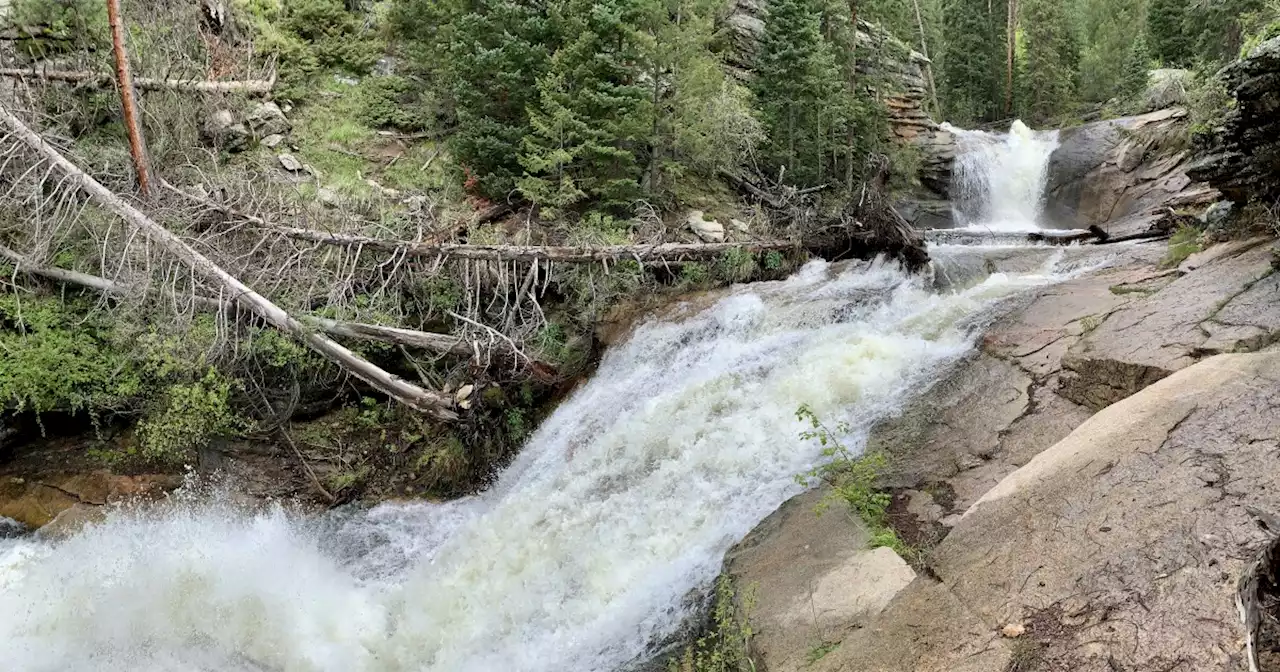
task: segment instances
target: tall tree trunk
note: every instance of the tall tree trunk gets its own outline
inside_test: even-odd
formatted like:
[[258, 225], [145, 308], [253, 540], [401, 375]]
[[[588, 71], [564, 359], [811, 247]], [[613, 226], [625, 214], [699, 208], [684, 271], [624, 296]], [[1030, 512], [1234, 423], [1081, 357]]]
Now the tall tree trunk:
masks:
[[[848, 4], [850, 15], [852, 35], [849, 53], [847, 80], [851, 96], [856, 94], [856, 86], [857, 82], [856, 71], [856, 53], [858, 29], [858, 19], [859, 13], [858, 0], [848, 0]], [[851, 195], [854, 191], [855, 173], [855, 160], [856, 130], [853, 124], [847, 124], [846, 133], [846, 148], [845, 185], [846, 193]]]
[[214, 286], [220, 287], [235, 302], [275, 327], [292, 335], [349, 373], [400, 402], [443, 419], [456, 419], [453, 397], [416, 386], [378, 367], [334, 341], [317, 333], [281, 308], [240, 281], [193, 248], [179, 237], [132, 206], [60, 154], [41, 137], [5, 108], [0, 107], [0, 124], [44, 161], [52, 166], [100, 206], [114, 213], [156, 245], [164, 249], [187, 265], [195, 275]]
[[131, 154], [136, 171], [139, 189], [144, 197], [149, 197], [150, 193], [149, 163], [138, 117], [135, 94], [125, 42], [125, 32], [120, 7], [120, 0], [106, 0], [112, 39], [118, 86], [121, 98], [122, 115], [128, 136]]
[[1017, 0], [1008, 0], [1007, 37], [1006, 97], [1005, 102], [1005, 116], [1010, 118], [1013, 114], [1014, 84], [1014, 71], [1016, 52], [1017, 14]]
[[[927, 43], [926, 31], [919, 0], [913, 0], [914, 7], [918, 28], [920, 35], [921, 53], [929, 61], [930, 55]], [[932, 63], [930, 59], [930, 63], [925, 68], [925, 72], [930, 91], [935, 116], [941, 116], [941, 110], [932, 68]]]

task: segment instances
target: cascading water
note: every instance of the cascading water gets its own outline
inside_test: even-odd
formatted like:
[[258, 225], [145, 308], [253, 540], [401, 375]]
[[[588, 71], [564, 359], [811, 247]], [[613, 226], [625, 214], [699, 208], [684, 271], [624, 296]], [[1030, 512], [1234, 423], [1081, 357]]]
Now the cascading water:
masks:
[[1049, 159], [1058, 144], [1058, 131], [1033, 131], [1020, 121], [1015, 121], [1007, 135], [959, 129], [944, 124], [944, 128], [956, 137], [957, 153], [953, 169], [951, 193], [958, 223], [967, 227], [1000, 232], [1028, 231], [1037, 229], [1044, 208]]
[[1062, 279], [1064, 256], [1087, 252], [1058, 250], [1040, 267], [1022, 274], [979, 277], [943, 292], [889, 264], [833, 265], [814, 261], [789, 280], [737, 288], [713, 305], [671, 321], [650, 323], [606, 355], [595, 376], [545, 422], [494, 488], [482, 495], [446, 504], [397, 503], [309, 518], [276, 507], [256, 514], [235, 508], [228, 499], [192, 492], [149, 510], [116, 510], [106, 521], [63, 540], [0, 538], [0, 667], [17, 672], [256, 671], [518, 672], [611, 671], [641, 659], [690, 615], [690, 596], [711, 584], [727, 548], [799, 489], [792, 478], [820, 460], [820, 448], [798, 439], [797, 406], [807, 404], [823, 418], [851, 423], [850, 445], [859, 445], [868, 429], [929, 382], [941, 366], [968, 351], [991, 306], [1005, 296]]

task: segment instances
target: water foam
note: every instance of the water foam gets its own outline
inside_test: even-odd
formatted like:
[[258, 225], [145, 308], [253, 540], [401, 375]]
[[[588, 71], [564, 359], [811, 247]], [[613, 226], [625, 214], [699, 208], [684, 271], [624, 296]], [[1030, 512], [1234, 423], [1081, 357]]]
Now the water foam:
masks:
[[953, 168], [951, 194], [956, 210], [957, 222], [968, 228], [999, 232], [1023, 232], [1036, 230], [1044, 208], [1049, 159], [1058, 144], [1058, 131], [1034, 131], [1020, 121], [1014, 121], [1008, 133], [1001, 134], [959, 129], [944, 123], [944, 128], [956, 136], [957, 154]]
[[892, 413], [943, 365], [967, 352], [992, 303], [1025, 289], [1057, 281], [1061, 251], [1041, 267], [1019, 275], [995, 274], [944, 294], [886, 264], [840, 268], [815, 261], [788, 281], [739, 288], [712, 307], [674, 322], [648, 324], [606, 355], [596, 375], [539, 428], [523, 452], [489, 493], [447, 504], [392, 504], [310, 520], [277, 507], [251, 514], [215, 499], [192, 496], [151, 511], [115, 510], [105, 522], [59, 542], [26, 538], [0, 541], [0, 657], [7, 669], [36, 672], [70, 670], [366, 671], [517, 672], [615, 670], [641, 657], [690, 615], [691, 596], [710, 584], [728, 547], [799, 489], [793, 478], [820, 459], [819, 448], [797, 440], [796, 407], [808, 403], [821, 417], [851, 422], [855, 446], [874, 421]]

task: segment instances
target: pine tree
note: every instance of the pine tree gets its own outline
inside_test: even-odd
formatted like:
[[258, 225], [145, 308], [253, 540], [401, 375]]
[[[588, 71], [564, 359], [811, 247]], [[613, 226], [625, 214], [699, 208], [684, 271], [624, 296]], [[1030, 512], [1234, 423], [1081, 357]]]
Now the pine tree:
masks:
[[849, 118], [851, 102], [831, 45], [824, 39], [821, 28], [822, 4], [816, 0], [776, 0], [770, 4], [761, 46], [756, 78], [752, 84], [768, 139], [765, 146], [766, 162], [772, 170], [782, 172], [789, 183], [814, 186], [827, 178], [842, 178], [836, 152], [845, 146], [844, 134]]
[[[1126, 95], [1125, 70], [1116, 68], [1117, 63], [1125, 63], [1131, 56], [1136, 34], [1145, 35], [1147, 12], [1144, 0], [1084, 0], [1079, 4], [1077, 21], [1083, 42], [1079, 69], [1080, 95], [1083, 100], [1091, 102], [1105, 102], [1115, 97]], [[1149, 46], [1143, 46], [1147, 51], [1146, 59], [1150, 60]], [[1144, 76], [1149, 64], [1143, 62]]]
[[1191, 63], [1194, 58], [1193, 41], [1185, 31], [1189, 0], [1151, 0], [1148, 8], [1147, 27], [1149, 38], [1149, 47], [1153, 55], [1165, 65], [1179, 67]]
[[1118, 93], [1125, 97], [1131, 97], [1142, 93], [1147, 87], [1150, 75], [1150, 65], [1151, 57], [1147, 45], [1145, 34], [1140, 33], [1133, 43], [1125, 60]]
[[456, 129], [448, 141], [454, 159], [468, 177], [469, 188], [475, 194], [498, 200], [508, 199], [523, 171], [518, 159], [525, 137], [531, 129], [527, 108], [538, 101], [537, 81], [546, 74], [551, 62], [549, 56], [560, 39], [548, 17], [547, 0], [400, 0], [394, 15], [398, 31], [417, 45], [420, 60], [437, 81], [441, 94], [451, 102], [456, 115]]
[[1076, 101], [1076, 83], [1079, 54], [1078, 42], [1069, 15], [1060, 0], [1022, 0], [1020, 24], [1024, 30], [1025, 53], [1023, 68], [1023, 115], [1032, 122], [1042, 123], [1071, 112]]
[[527, 174], [519, 183], [520, 190], [530, 201], [556, 211], [586, 201], [597, 210], [622, 213], [640, 196], [641, 158], [652, 130], [653, 105], [649, 90], [639, 77], [646, 68], [643, 46], [658, 20], [654, 4], [641, 0], [570, 0], [556, 13], [563, 25], [559, 32], [570, 39], [553, 55], [548, 73], [537, 81], [538, 102], [529, 109], [532, 132], [525, 137], [520, 160]]
[[1253, 13], [1266, 9], [1266, 0], [1191, 0], [1184, 15], [1183, 32], [1188, 47], [1193, 53], [1196, 60], [1206, 64], [1218, 64], [1237, 58], [1245, 40], [1244, 19]]
[[945, 49], [945, 67], [940, 87], [943, 92], [948, 119], [963, 124], [996, 118], [1003, 98], [1005, 47], [1004, 19], [997, 19], [996, 14], [1004, 16], [1003, 5], [997, 13], [987, 0], [946, 0], [943, 10], [948, 31]]

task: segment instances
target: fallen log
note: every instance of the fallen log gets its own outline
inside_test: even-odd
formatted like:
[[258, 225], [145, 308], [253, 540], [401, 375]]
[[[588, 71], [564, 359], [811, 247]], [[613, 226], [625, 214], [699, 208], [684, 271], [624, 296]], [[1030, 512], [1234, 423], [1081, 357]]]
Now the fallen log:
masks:
[[1167, 238], [1171, 237], [1174, 232], [1170, 230], [1150, 230], [1121, 236], [1112, 237], [1102, 240], [1095, 241], [1093, 244], [1097, 245], [1110, 244], [1143, 240], [1153, 240]]
[[[297, 318], [307, 325], [332, 336], [357, 340], [368, 340], [394, 344], [441, 354], [449, 354], [477, 358], [481, 351], [478, 345], [460, 336], [363, 323], [336, 320], [309, 315], [301, 315]], [[23, 255], [0, 244], [0, 258], [9, 259], [20, 272], [90, 289], [113, 296], [137, 296], [137, 288], [105, 278], [71, 270], [34, 263]], [[194, 294], [193, 299], [197, 305], [210, 310], [226, 310], [232, 306], [229, 302]], [[518, 350], [501, 343], [492, 348], [507, 356], [533, 364], [533, 360]], [[543, 370], [548, 367], [544, 364], [538, 364]]]
[[[226, 93], [267, 94], [275, 88], [275, 76], [269, 80], [221, 81], [139, 78], [133, 78], [133, 83], [136, 88], [144, 90], [169, 90], [205, 93]], [[0, 76], [19, 79], [35, 79], [102, 88], [111, 88], [115, 86], [115, 80], [110, 75], [88, 71], [70, 71], [39, 69], [0, 68]]]
[[176, 235], [123, 200], [63, 156], [7, 109], [0, 105], [0, 121], [17, 139], [54, 168], [98, 205], [114, 213], [156, 245], [164, 249], [187, 265], [194, 273], [210, 283], [222, 287], [235, 302], [277, 328], [292, 335], [349, 373], [400, 402], [443, 419], [457, 419], [453, 397], [414, 385], [380, 368], [332, 340], [306, 327], [303, 323], [246, 285], [201, 254]]
[[[715, 258], [728, 250], [741, 249], [754, 252], [777, 251], [795, 248], [794, 242], [781, 240], [751, 241], [739, 243], [675, 243], [598, 246], [544, 246], [478, 245], [436, 242], [419, 242], [377, 238], [355, 234], [327, 232], [275, 223], [256, 216], [238, 212], [208, 198], [192, 194], [166, 182], [161, 182], [164, 187], [187, 199], [224, 214], [250, 223], [262, 229], [275, 232], [292, 239], [337, 246], [370, 249], [420, 257], [444, 257], [460, 259], [498, 261], [546, 261], [572, 263], [602, 262], [633, 259], [640, 262], [650, 262]], [[501, 205], [480, 212], [479, 217], [501, 216]]]

